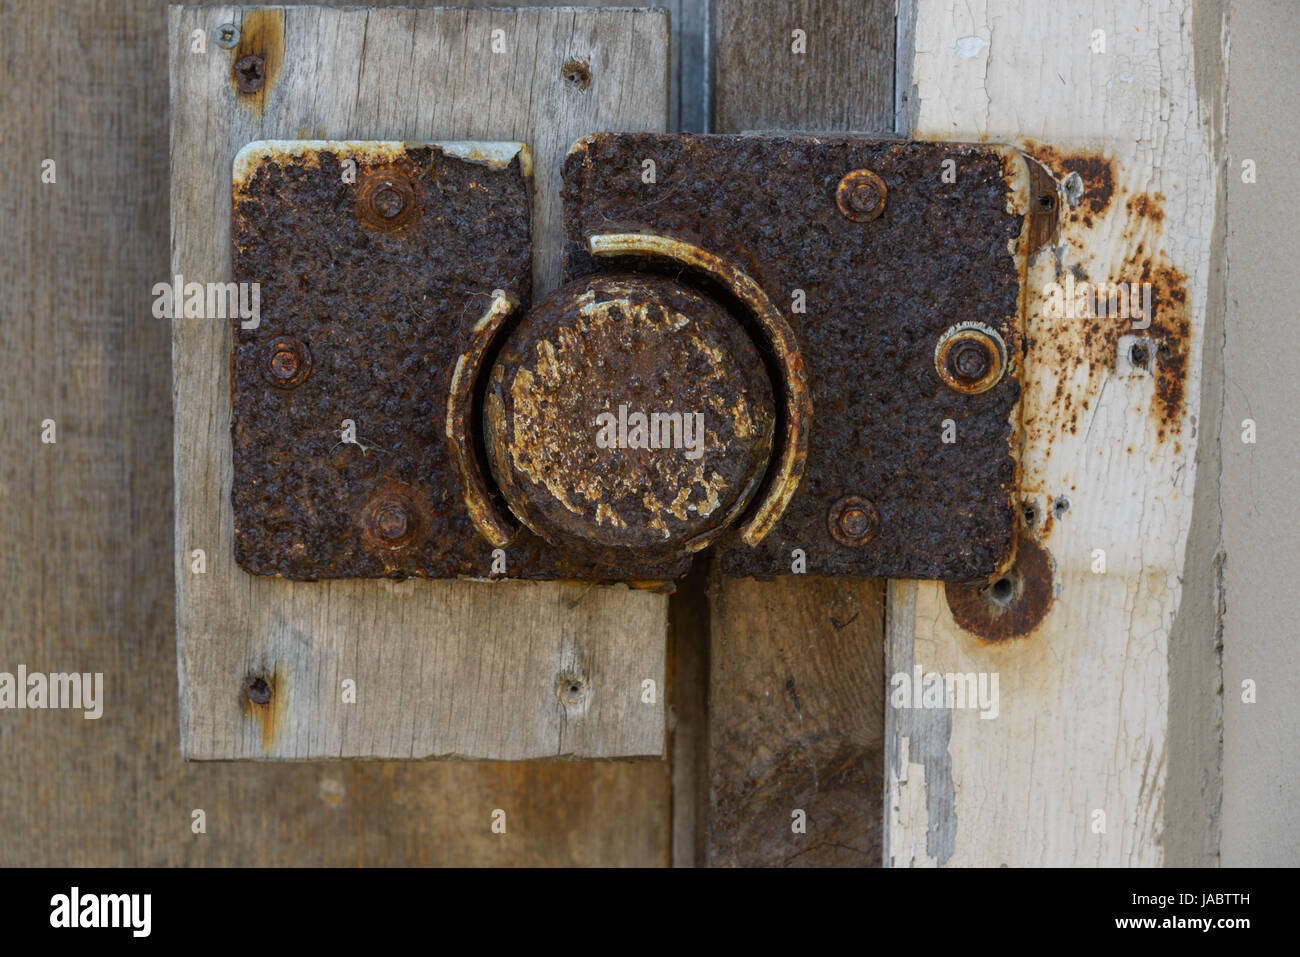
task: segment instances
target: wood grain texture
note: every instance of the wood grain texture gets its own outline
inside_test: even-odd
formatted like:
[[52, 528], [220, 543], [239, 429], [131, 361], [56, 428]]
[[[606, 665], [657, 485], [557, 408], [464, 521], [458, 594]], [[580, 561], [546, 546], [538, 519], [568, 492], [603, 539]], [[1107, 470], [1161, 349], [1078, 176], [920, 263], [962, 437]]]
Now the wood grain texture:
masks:
[[[0, 606], [0, 669], [84, 670], [104, 673], [104, 717], [88, 721], [73, 711], [0, 712], [0, 866], [353, 865], [663, 865], [667, 859], [668, 768], [664, 762], [192, 763], [179, 754], [173, 574], [170, 329], [150, 315], [152, 286], [168, 273], [168, 6], [152, 0], [99, 3], [66, 0], [7, 7], [0, 49], [7, 108], [0, 158], [13, 177], [0, 197], [0, 344], [0, 421], [13, 441], [0, 462], [0, 562], [7, 594]], [[40, 444], [40, 421], [57, 420], [58, 444]], [[40, 183], [41, 162], [56, 159], [57, 183]], [[507, 811], [506, 835], [490, 832], [491, 812]], [[207, 834], [191, 833], [192, 810], [207, 813]]]
[[[1201, 358], [1215, 223], [1221, 110], [1211, 108], [1222, 72], [1219, 24], [1197, 25], [1198, 10], [1181, 0], [1146, 3], [1100, 2], [1085, 6], [917, 0], [909, 102], [917, 137], [1013, 142], [1046, 159], [1058, 175], [1079, 172], [1086, 190], [1082, 204], [1067, 215], [1059, 251], [1035, 257], [1029, 270], [1022, 491], [1048, 517], [1032, 532], [1054, 559], [1054, 602], [1040, 626], [1024, 638], [987, 645], [956, 626], [938, 583], [891, 583], [887, 671], [998, 674], [1001, 706], [994, 721], [969, 708], [889, 713], [886, 857], [892, 865], [1158, 865], [1164, 862], [1171, 695], [1170, 633], [1183, 596], [1188, 529], [1192, 523]], [[1152, 342], [1156, 375], [1131, 365], [1124, 318], [1090, 323], [1049, 316], [1043, 287], [1067, 274], [1099, 280], [1147, 280], [1156, 284]], [[1209, 621], [1202, 635], [1185, 635], [1212, 654], [1215, 637]], [[1106, 52], [1094, 50], [1095, 30], [1105, 33]], [[1214, 689], [1207, 680], [1198, 694], [1207, 705]], [[1193, 31], [1202, 31], [1214, 41], [1197, 47]], [[1063, 495], [1069, 508], [1049, 510]]]
[[[881, 850], [879, 797], [883, 772], [883, 582], [789, 576], [769, 581], [717, 579], [714, 583], [710, 648], [709, 785], [707, 861], [715, 866], [879, 866]], [[775, 128], [816, 131], [860, 131], [889, 136], [893, 121], [893, 3], [810, 0], [778, 5], [741, 0], [716, 0], [712, 9], [712, 46], [714, 53], [713, 132]], [[807, 32], [807, 53], [794, 55], [790, 48], [792, 29]], [[807, 833], [792, 834], [792, 812], [799, 808], [807, 814]]]
[[[774, 581], [718, 579], [713, 593], [709, 730], [711, 791], [707, 861], [711, 866], [879, 866], [881, 857], [880, 802], [883, 737], [883, 605], [879, 582], [849, 582], [828, 578], [800, 577]], [[796, 810], [806, 815], [806, 833], [792, 831]]]
[[[189, 758], [442, 757], [493, 758], [661, 756], [664, 752], [664, 695], [642, 704], [642, 682], [665, 686], [666, 599], [646, 592], [548, 584], [349, 581], [299, 583], [249, 576], [233, 563], [231, 540], [228, 327], [214, 320], [177, 320], [173, 343], [176, 439], [177, 598], [184, 754]], [[198, 281], [225, 281], [230, 272], [228, 213], [231, 160], [245, 142], [268, 138], [324, 138], [521, 140], [531, 145], [535, 169], [534, 268], [538, 296], [559, 285], [560, 160], [576, 137], [596, 129], [658, 130], [667, 120], [667, 22], [662, 12], [578, 10], [391, 10], [288, 8], [250, 14], [234, 8], [204, 7], [171, 11], [173, 272]], [[229, 77], [231, 53], [191, 54], [192, 31], [240, 23], [242, 42], [283, 49], [281, 67], [268, 66], [267, 86], [256, 98], [237, 98]], [[249, 674], [274, 676], [272, 702], [260, 710], [244, 706], [240, 690]], [[590, 64], [591, 87], [580, 91], [563, 82], [562, 67], [569, 58]], [[586, 684], [581, 706], [565, 705], [556, 690], [574, 678]], [[207, 553], [207, 573], [192, 574], [189, 555], [198, 547]], [[356, 704], [341, 702], [341, 682], [356, 681]], [[493, 53], [493, 30], [502, 30], [503, 53]]]
[[[879, 135], [893, 131], [894, 40], [894, 3], [877, 0], [791, 0], [777, 4], [767, 0], [713, 0], [710, 26], [713, 58], [711, 130], [717, 133], [769, 129], [815, 132], [864, 132]], [[804, 32], [804, 53], [794, 52], [796, 30]]]

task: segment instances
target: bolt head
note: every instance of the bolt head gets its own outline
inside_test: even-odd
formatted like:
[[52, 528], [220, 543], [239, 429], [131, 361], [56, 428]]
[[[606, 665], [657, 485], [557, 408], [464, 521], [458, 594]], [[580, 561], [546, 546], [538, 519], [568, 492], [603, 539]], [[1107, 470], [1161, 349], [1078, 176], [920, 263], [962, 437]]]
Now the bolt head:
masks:
[[879, 530], [879, 521], [878, 514], [873, 504], [862, 496], [849, 495], [842, 498], [834, 503], [828, 516], [828, 527], [833, 538], [841, 544], [850, 547], [860, 547], [872, 539]]
[[880, 198], [874, 187], [865, 183], [854, 186], [849, 195], [849, 204], [855, 211], [865, 213], [875, 208]]
[[990, 327], [978, 322], [971, 321], [957, 324], [942, 334], [936, 346], [934, 360], [939, 377], [951, 388], [962, 393], [972, 395], [987, 391], [995, 386], [1003, 377], [1007, 363], [1006, 348], [1000, 335]]
[[977, 381], [987, 374], [993, 360], [986, 343], [966, 339], [954, 346], [949, 355], [949, 363], [955, 375], [969, 382]]
[[877, 174], [867, 169], [858, 169], [850, 172], [841, 179], [836, 192], [836, 202], [841, 213], [851, 221], [866, 222], [879, 216], [884, 209], [887, 193], [886, 185]]
[[840, 516], [840, 527], [848, 535], [855, 538], [861, 537], [866, 534], [870, 527], [870, 521], [866, 512], [859, 508], [850, 508]]
[[282, 350], [274, 353], [271, 362], [271, 373], [275, 378], [283, 380], [292, 379], [299, 367], [299, 361], [297, 356], [294, 352], [287, 350]]
[[286, 389], [295, 387], [305, 380], [311, 372], [311, 356], [306, 344], [293, 336], [280, 336], [271, 341], [265, 353], [265, 377], [273, 385]]
[[392, 219], [400, 214], [405, 205], [405, 199], [399, 191], [390, 185], [385, 185], [378, 190], [371, 196], [371, 204], [376, 214], [385, 219]]
[[375, 513], [375, 527], [377, 532], [381, 537], [390, 541], [400, 539], [406, 534], [408, 527], [408, 520], [405, 509], [399, 503], [385, 503], [378, 508]]
[[416, 220], [419, 214], [419, 205], [410, 179], [403, 170], [395, 167], [371, 171], [361, 182], [355, 208], [358, 218], [369, 227], [391, 233], [401, 233]]

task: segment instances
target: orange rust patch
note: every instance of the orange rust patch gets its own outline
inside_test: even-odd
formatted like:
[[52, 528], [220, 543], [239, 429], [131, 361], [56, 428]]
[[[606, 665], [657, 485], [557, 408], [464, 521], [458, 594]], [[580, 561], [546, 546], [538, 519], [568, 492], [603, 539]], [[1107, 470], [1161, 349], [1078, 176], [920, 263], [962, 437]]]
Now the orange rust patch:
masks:
[[[1029, 362], [1052, 362], [1059, 370], [1049, 411], [1052, 422], [1026, 420], [1025, 427], [1078, 434], [1081, 413], [1089, 409], [1089, 399], [1075, 395], [1075, 371], [1081, 363], [1090, 366], [1090, 378], [1101, 372], [1115, 371], [1121, 338], [1129, 335], [1153, 340], [1155, 350], [1148, 363], [1156, 385], [1150, 411], [1159, 441], [1182, 432], [1191, 329], [1187, 299], [1187, 276], [1170, 262], [1160, 247], [1159, 240], [1165, 216], [1162, 193], [1131, 195], [1122, 206], [1127, 216], [1117, 246], [1130, 250], [1114, 274], [1092, 278], [1078, 262], [1059, 267], [1054, 280], [1069, 289], [1066, 282], [1072, 282], [1076, 292], [1084, 282], [1095, 289], [1095, 283], [1150, 284], [1151, 325], [1144, 329], [1135, 325], [1132, 319], [1113, 315], [1081, 315], [1073, 319], [1060, 319], [1061, 327], [1047, 336], [1040, 331], [1028, 341]], [[1140, 300], [1129, 313], [1140, 317]], [[1072, 245], [1078, 249], [1078, 232]]]
[[277, 662], [270, 671], [249, 671], [239, 689], [242, 713], [245, 720], [252, 718], [258, 722], [263, 753], [270, 753], [283, 723], [287, 699], [287, 675], [281, 662]]
[[267, 97], [282, 71], [285, 59], [284, 36], [284, 11], [272, 9], [251, 9], [246, 12], [240, 25], [240, 40], [230, 54], [231, 67], [244, 57], [254, 55], [262, 58], [265, 78], [261, 89], [253, 93], [245, 93], [240, 90], [231, 70], [230, 82], [237, 100], [252, 107], [259, 116], [263, 113]]
[[[1164, 219], [1163, 203], [1165, 198], [1162, 193], [1157, 192], [1152, 195], [1138, 194], [1129, 198], [1126, 203], [1126, 210], [1131, 220], [1135, 218], [1145, 219], [1155, 223], [1162, 223]], [[1138, 244], [1138, 252], [1142, 252], [1142, 245]]]
[[1077, 173], [1083, 182], [1084, 191], [1078, 205], [1070, 215], [1071, 221], [1083, 221], [1085, 225], [1091, 226], [1093, 217], [1101, 215], [1109, 208], [1115, 192], [1115, 175], [1113, 162], [1100, 153], [1087, 151], [1065, 152], [1048, 145], [1026, 139], [1021, 147], [1049, 168], [1058, 179], [1063, 181], [1070, 173]]
[[[985, 642], [994, 643], [1030, 635], [1046, 615], [1053, 601], [1053, 563], [1047, 551], [1030, 537], [1023, 534], [1018, 538], [1015, 562], [1005, 573], [989, 582], [962, 583], [948, 582], [944, 585], [945, 598], [956, 624]], [[1049, 504], [1046, 513], [1050, 523], [1051, 511]]]

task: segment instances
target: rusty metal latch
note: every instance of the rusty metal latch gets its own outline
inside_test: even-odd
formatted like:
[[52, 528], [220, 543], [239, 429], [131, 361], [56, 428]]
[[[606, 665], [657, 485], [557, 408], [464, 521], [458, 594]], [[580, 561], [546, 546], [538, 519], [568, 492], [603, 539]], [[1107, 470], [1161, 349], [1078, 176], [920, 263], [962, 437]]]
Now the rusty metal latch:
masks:
[[1012, 147], [817, 137], [596, 134], [577, 142], [564, 163], [564, 287], [531, 303], [530, 159], [523, 144], [429, 144], [296, 141], [250, 143], [235, 162], [233, 211], [234, 279], [261, 285], [261, 323], [232, 325], [232, 424], [236, 558], [251, 573], [302, 579], [353, 577], [523, 577], [663, 583], [684, 573], [695, 554], [712, 545], [728, 575], [769, 576], [790, 573], [976, 581], [1004, 570], [1015, 554], [1024, 265], [1051, 238], [1061, 197], [1057, 183]]

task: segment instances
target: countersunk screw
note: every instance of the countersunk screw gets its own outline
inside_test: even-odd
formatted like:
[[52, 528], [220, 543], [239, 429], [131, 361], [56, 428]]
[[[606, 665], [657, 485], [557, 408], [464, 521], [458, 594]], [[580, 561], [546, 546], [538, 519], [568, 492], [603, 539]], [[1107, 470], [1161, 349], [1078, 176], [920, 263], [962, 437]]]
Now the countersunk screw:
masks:
[[266, 376], [273, 385], [284, 388], [291, 388], [298, 385], [307, 378], [311, 370], [311, 360], [309, 351], [302, 341], [290, 336], [280, 336], [271, 341], [266, 367]]
[[238, 29], [234, 24], [226, 23], [218, 27], [216, 31], [216, 42], [218, 46], [227, 49], [231, 49], [237, 45], [239, 39], [240, 33]]
[[236, 83], [240, 91], [246, 93], [255, 93], [262, 89], [265, 79], [265, 65], [262, 57], [257, 55], [248, 55], [239, 59], [234, 66], [234, 75]]
[[954, 390], [967, 394], [977, 394], [989, 390], [1001, 380], [1006, 366], [1006, 348], [1001, 336], [988, 326], [977, 322], [964, 322], [949, 328], [940, 338], [935, 351], [935, 368], [942, 380]]
[[879, 517], [874, 505], [863, 496], [849, 495], [841, 498], [833, 504], [828, 515], [828, 528], [833, 538], [841, 544], [850, 547], [860, 547], [872, 539], [879, 532]]
[[880, 215], [884, 208], [887, 195], [887, 190], [884, 183], [877, 174], [867, 169], [858, 169], [850, 172], [842, 178], [837, 188], [836, 201], [841, 213], [852, 221], [865, 222], [873, 219]]

